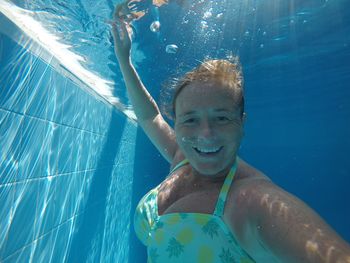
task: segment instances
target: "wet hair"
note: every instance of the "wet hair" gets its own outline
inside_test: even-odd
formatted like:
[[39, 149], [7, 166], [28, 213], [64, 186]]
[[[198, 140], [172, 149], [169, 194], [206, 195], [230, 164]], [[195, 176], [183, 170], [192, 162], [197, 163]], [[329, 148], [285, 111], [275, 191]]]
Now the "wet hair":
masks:
[[170, 83], [166, 83], [163, 87], [161, 94], [162, 111], [169, 119], [174, 120], [176, 117], [175, 107], [177, 98], [180, 93], [186, 86], [195, 81], [216, 81], [220, 84], [225, 85], [231, 89], [236, 100], [237, 99], [241, 112], [241, 116], [243, 116], [244, 110], [244, 99], [243, 80], [243, 76], [240, 64], [238, 58], [236, 57], [230, 60], [222, 59], [207, 59], [198, 66], [186, 73], [179, 79], [175, 79]]

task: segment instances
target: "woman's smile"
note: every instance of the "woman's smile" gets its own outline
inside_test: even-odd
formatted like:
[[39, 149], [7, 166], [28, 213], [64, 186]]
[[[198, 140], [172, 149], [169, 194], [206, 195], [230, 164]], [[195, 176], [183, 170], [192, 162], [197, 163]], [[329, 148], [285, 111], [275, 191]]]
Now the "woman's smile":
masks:
[[[216, 142], [212, 142], [210, 143], [206, 142], [206, 140], [198, 138], [188, 138], [184, 137], [183, 136], [182, 141], [189, 144], [199, 156], [205, 157], [209, 157], [216, 156], [221, 152], [224, 146]], [[213, 141], [217, 141], [216, 137]]]
[[208, 156], [214, 155], [220, 152], [223, 147], [224, 146], [218, 147], [204, 147], [196, 146], [198, 147], [193, 147], [196, 151], [198, 153], [201, 155]]

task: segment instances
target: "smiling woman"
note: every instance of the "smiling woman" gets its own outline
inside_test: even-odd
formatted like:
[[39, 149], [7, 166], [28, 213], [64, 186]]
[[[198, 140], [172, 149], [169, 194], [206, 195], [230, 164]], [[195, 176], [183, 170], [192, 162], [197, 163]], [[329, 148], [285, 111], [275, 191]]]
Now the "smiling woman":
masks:
[[350, 246], [340, 237], [310, 208], [297, 198], [277, 186], [265, 175], [238, 157], [237, 153], [243, 136], [244, 112], [243, 79], [238, 64], [223, 60], [208, 60], [184, 76], [177, 88], [173, 102], [175, 125], [174, 130], [163, 118], [156, 103], [144, 86], [131, 62], [130, 56], [131, 42], [128, 29], [130, 25], [123, 15], [118, 15], [121, 8], [117, 6], [112, 30], [116, 54], [125, 82], [128, 93], [140, 125], [158, 150], [169, 162], [173, 168], [166, 179], [143, 197], [136, 208], [135, 217], [135, 231], [148, 250], [148, 262], [294, 262], [313, 262], [317, 263], [350, 262]]
[[[30, 0], [17, 1], [0, 0], [0, 262], [73, 262], [147, 262], [147, 252], [150, 262], [347, 262], [349, 247], [343, 240], [350, 241], [350, 212], [348, 201], [350, 178], [350, 124], [350, 90], [346, 83], [350, 83], [350, 0], [263, 1], [237, 0], [117, 0], [124, 3], [116, 14], [113, 27], [115, 40], [114, 46], [109, 24], [114, 8], [110, 1]], [[171, 92], [175, 93], [169, 104], [173, 119], [166, 117], [155, 102], [159, 99], [161, 83], [174, 81], [171, 76], [181, 77]], [[133, 227], [145, 247], [133, 234]], [[148, 138], [153, 142], [157, 150], [148, 143]]]
[[238, 103], [239, 99], [235, 95], [235, 91], [226, 85], [223, 85], [216, 80], [196, 81], [188, 84], [178, 95], [176, 101], [176, 105], [175, 132], [178, 146], [196, 170], [206, 175], [215, 175], [221, 172], [223, 176], [227, 174], [227, 168], [233, 164], [243, 135], [243, 122], [241, 105]]

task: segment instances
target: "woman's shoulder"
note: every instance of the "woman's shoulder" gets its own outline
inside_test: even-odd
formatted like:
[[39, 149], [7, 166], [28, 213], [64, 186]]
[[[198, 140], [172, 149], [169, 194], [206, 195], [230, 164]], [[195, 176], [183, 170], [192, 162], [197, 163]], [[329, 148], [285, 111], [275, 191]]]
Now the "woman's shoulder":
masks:
[[253, 180], [264, 180], [271, 181], [271, 179], [261, 171], [249, 164], [241, 158], [239, 158], [237, 172], [236, 170], [235, 180], [238, 181], [247, 183]]
[[[239, 158], [238, 166], [235, 177], [230, 189], [227, 199], [227, 203], [225, 211], [225, 214], [231, 218], [235, 218], [238, 216], [243, 216], [242, 211], [246, 211], [246, 204], [249, 200], [253, 201], [252, 194], [258, 194], [257, 188], [261, 188], [266, 184], [273, 184], [269, 177], [262, 172], [246, 162], [243, 159]], [[256, 198], [253, 199], [256, 200]]]
[[257, 186], [261, 186], [267, 183], [268, 184], [273, 183], [268, 176], [267, 176], [261, 171], [257, 169], [243, 160], [244, 159], [239, 158], [238, 165], [235, 177], [230, 189], [227, 199], [227, 203], [225, 213], [227, 215], [232, 219], [232, 217], [243, 216], [242, 211], [246, 211], [245, 203], [249, 200], [251, 200], [251, 193], [254, 193], [257, 188]]
[[[254, 235], [256, 230], [250, 222], [251, 214], [260, 203], [264, 201], [264, 195], [267, 192], [263, 189], [268, 189], [273, 183], [268, 176], [267, 176], [261, 171], [241, 159], [240, 159], [234, 182], [231, 187], [228, 197], [227, 203], [225, 207], [224, 217], [223, 219], [233, 232], [238, 242], [246, 251], [252, 255], [252, 247], [256, 250], [260, 248]], [[261, 262], [276, 262], [267, 255], [261, 252], [261, 257], [269, 259]]]

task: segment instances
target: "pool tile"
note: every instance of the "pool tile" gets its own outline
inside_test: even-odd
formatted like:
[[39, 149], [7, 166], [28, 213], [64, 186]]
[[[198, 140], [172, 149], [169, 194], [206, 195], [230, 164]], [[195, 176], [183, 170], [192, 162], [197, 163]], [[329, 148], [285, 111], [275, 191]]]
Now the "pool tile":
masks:
[[0, 147], [1, 151], [0, 160], [0, 185], [6, 183], [14, 182], [17, 176], [20, 156], [21, 146], [21, 138], [23, 126], [22, 124], [23, 120], [23, 116], [13, 113], [2, 110], [0, 110]]

